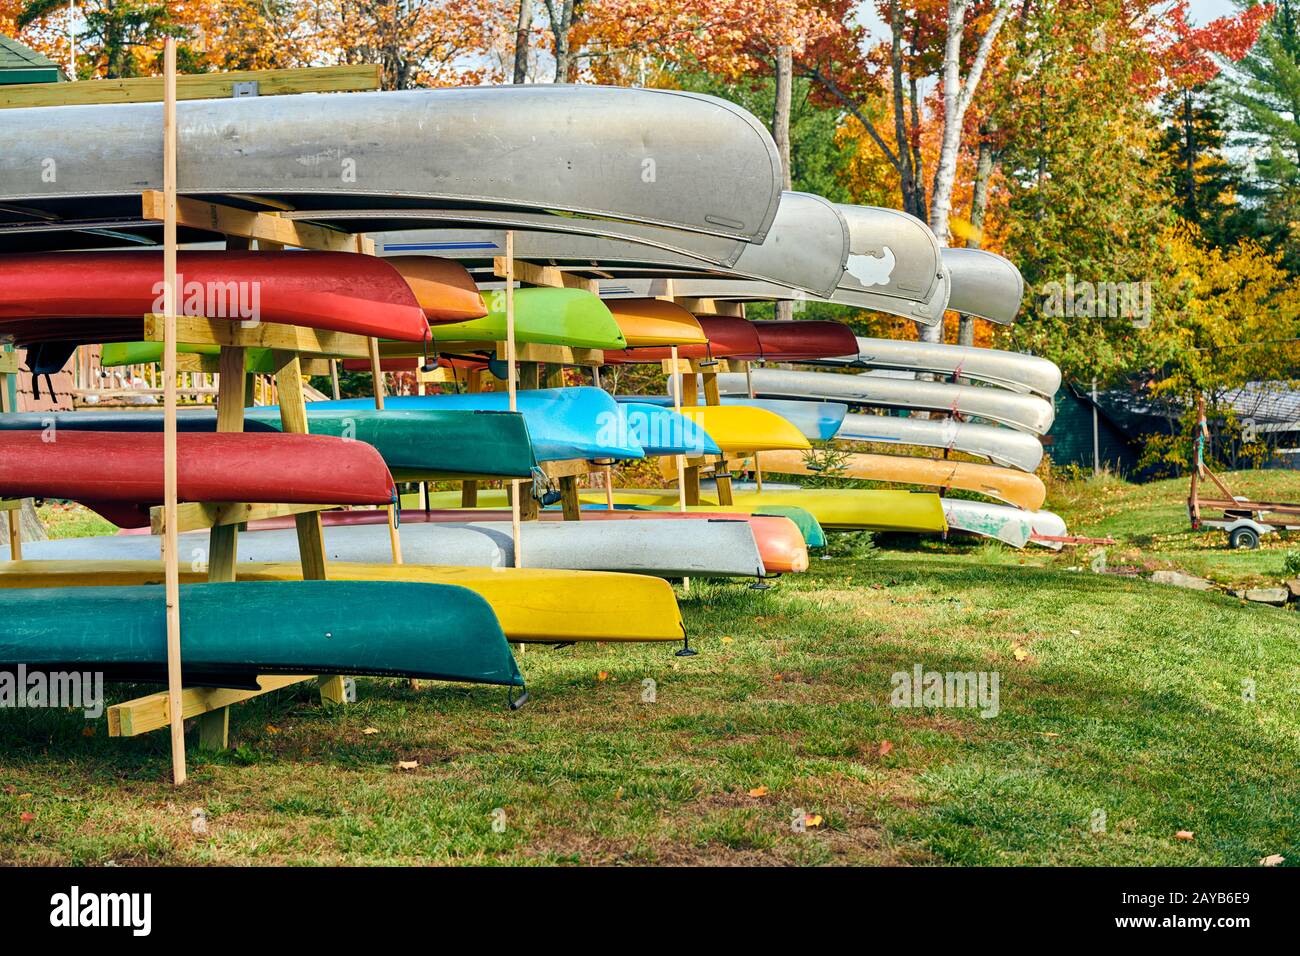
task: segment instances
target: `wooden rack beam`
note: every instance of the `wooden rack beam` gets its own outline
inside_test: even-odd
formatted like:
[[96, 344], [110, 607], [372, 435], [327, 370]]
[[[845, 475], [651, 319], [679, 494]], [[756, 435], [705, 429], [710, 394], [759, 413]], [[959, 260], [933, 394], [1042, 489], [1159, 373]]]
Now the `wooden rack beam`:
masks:
[[[332, 229], [284, 218], [277, 212], [252, 211], [226, 205], [179, 196], [177, 200], [177, 219], [178, 225], [266, 243], [327, 251], [374, 252], [374, 241], [366, 238], [359, 239], [367, 248], [358, 249], [358, 236]], [[142, 219], [162, 221], [162, 194], [154, 189], [142, 192]]]
[[[256, 83], [258, 96], [320, 92], [368, 91], [381, 89], [382, 68], [376, 64], [191, 74], [176, 77], [176, 99], [184, 100], [227, 98], [234, 95], [236, 84]], [[122, 79], [99, 79], [74, 83], [37, 83], [0, 86], [0, 109], [13, 108], [163, 101], [163, 77], [141, 77]]]
[[[312, 675], [263, 675], [258, 678], [260, 690], [251, 690], [227, 688], [188, 688], [181, 693], [181, 709], [182, 719], [202, 717], [253, 697], [296, 683], [313, 679]], [[168, 697], [167, 692], [160, 692], [108, 707], [107, 711], [109, 735], [113, 737], [129, 737], [136, 736], [166, 727], [169, 722]]]
[[[327, 357], [370, 358], [368, 338], [360, 335], [265, 322], [245, 328], [239, 320], [215, 319], [191, 316], [176, 316], [178, 340], [191, 344], [265, 348]], [[152, 314], [144, 316], [144, 339], [151, 341], [162, 341], [164, 325], [163, 316]]]

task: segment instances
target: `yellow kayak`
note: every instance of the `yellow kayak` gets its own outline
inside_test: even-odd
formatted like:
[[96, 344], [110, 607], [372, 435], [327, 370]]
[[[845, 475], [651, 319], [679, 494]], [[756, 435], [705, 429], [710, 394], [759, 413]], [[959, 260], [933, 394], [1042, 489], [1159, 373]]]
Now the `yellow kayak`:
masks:
[[675, 345], [706, 344], [707, 338], [698, 319], [686, 309], [672, 302], [651, 298], [605, 300], [621, 330], [629, 348], [644, 347], [669, 347]]
[[[481, 595], [493, 609], [507, 638], [513, 642], [554, 643], [581, 641], [640, 642], [683, 640], [685, 631], [673, 590], [666, 580], [634, 574], [536, 569], [475, 568], [330, 562], [330, 579], [362, 581], [376, 580], [461, 585]], [[0, 563], [0, 588], [160, 585], [164, 582], [161, 561], [20, 561]], [[238, 564], [239, 581], [301, 581], [301, 568], [296, 564]], [[181, 583], [206, 582], [206, 573], [193, 571], [182, 562]]]
[[724, 453], [752, 451], [787, 450], [807, 450], [811, 447], [807, 439], [797, 427], [784, 418], [764, 408], [740, 405], [684, 406], [680, 414], [690, 419], [705, 431]]
[[[844, 456], [842, 463], [844, 477], [931, 487], [953, 488], [974, 492], [1007, 502], [1028, 511], [1039, 511], [1045, 502], [1046, 490], [1042, 481], [1035, 475], [993, 465], [937, 459], [870, 454], [851, 453]], [[792, 451], [765, 451], [757, 458], [763, 474], [810, 475], [823, 473], [811, 470], [803, 453]]]
[[[831, 489], [765, 490], [761, 492], [739, 487], [733, 492], [734, 508], [737, 512], [758, 513], [772, 507], [798, 507], [810, 512], [824, 528], [842, 530], [907, 531], [943, 533], [948, 529], [941, 499], [935, 494], [887, 490]], [[679, 500], [677, 489], [618, 489], [613, 496], [615, 505], [676, 506]], [[441, 492], [430, 495], [430, 508], [458, 508], [461, 492]], [[507, 504], [504, 491], [480, 490], [478, 498], [479, 507], [500, 507]], [[603, 490], [583, 491], [579, 497], [583, 503], [605, 504], [606, 500]], [[720, 510], [713, 490], [703, 490], [699, 503], [708, 511]]]

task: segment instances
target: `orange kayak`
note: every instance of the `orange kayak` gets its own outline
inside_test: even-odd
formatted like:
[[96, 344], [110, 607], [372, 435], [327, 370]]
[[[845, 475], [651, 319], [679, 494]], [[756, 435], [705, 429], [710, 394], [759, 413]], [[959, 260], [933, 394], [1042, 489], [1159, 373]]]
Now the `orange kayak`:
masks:
[[[797, 525], [787, 517], [768, 515], [743, 515], [726, 512], [693, 512], [605, 510], [598, 508], [583, 508], [582, 521], [657, 519], [745, 521], [749, 523], [765, 568], [769, 574], [805, 572], [810, 564], [805, 540]], [[509, 520], [510, 510], [484, 509], [405, 510], [401, 512], [401, 523], [451, 522]], [[381, 524], [387, 521], [387, 510], [324, 511], [321, 518], [325, 525]], [[294, 527], [294, 520], [291, 515], [248, 522], [248, 530], [270, 530]], [[561, 512], [543, 511], [541, 520], [554, 521], [564, 520]]]

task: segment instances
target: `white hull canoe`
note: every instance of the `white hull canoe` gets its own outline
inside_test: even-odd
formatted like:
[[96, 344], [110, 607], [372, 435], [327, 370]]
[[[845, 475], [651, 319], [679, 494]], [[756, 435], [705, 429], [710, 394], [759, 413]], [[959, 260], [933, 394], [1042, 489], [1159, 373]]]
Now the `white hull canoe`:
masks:
[[[801, 398], [878, 407], [954, 412], [1003, 424], [1015, 429], [1041, 435], [1050, 430], [1054, 417], [1053, 405], [1042, 398], [995, 388], [879, 376], [838, 374], [826, 372], [760, 368], [751, 371], [753, 392], [764, 397]], [[743, 373], [725, 373], [718, 376], [719, 391], [731, 395], [747, 395], [750, 381]]]
[[1035, 436], [1015, 430], [948, 419], [924, 419], [849, 413], [836, 437], [841, 440], [901, 445], [911, 445], [953, 450], [988, 459], [998, 464], [1033, 473], [1038, 467], [1043, 457], [1043, 446]]
[[1029, 392], [1051, 399], [1060, 388], [1062, 376], [1058, 367], [1048, 360], [1026, 354], [990, 349], [954, 345], [858, 337], [859, 355], [806, 363], [831, 366], [855, 366], [876, 369], [893, 369], [914, 372], [932, 372], [984, 382], [1017, 392]]
[[1059, 542], [1035, 542], [1032, 536], [1064, 537], [1068, 534], [1065, 522], [1055, 513], [1047, 511], [1025, 511], [1007, 506], [962, 499], [943, 498], [943, 508], [950, 530], [964, 532], [997, 540], [1017, 549], [1023, 549], [1030, 543], [1037, 543], [1058, 551], [1063, 545]]
[[[517, 233], [514, 248], [515, 257], [545, 265], [559, 265], [579, 274], [606, 275], [671, 276], [711, 270], [720, 275], [773, 282], [820, 297], [833, 293], [842, 275], [850, 251], [848, 227], [834, 203], [806, 193], [784, 192], [765, 241], [744, 246], [734, 262], [719, 266], [670, 248], [608, 236], [567, 234], [558, 231]], [[504, 255], [504, 229], [433, 229], [376, 235], [384, 255], [424, 254], [457, 259], [489, 282], [494, 279], [492, 258]], [[648, 229], [647, 238], [657, 238]]]
[[[687, 92], [549, 84], [197, 100], [178, 103], [179, 191], [189, 195], [240, 194], [331, 222], [329, 211], [374, 207], [382, 217], [350, 221], [349, 230], [369, 232], [419, 227], [405, 224], [400, 209], [506, 210], [626, 221], [745, 242], [762, 242], [775, 217], [782, 186], [781, 160], [766, 126], [741, 107], [717, 98]], [[141, 190], [162, 188], [162, 103], [11, 109], [5, 113], [6, 150], [0, 151], [0, 201], [31, 213], [9, 218], [16, 228], [65, 230], [77, 224], [56, 222], [75, 210], [75, 215], [153, 237], [157, 226], [138, 229]], [[58, 177], [38, 175], [53, 159]], [[647, 189], [645, 173], [653, 167], [656, 186]]]
[[[695, 522], [645, 520], [618, 522], [526, 522], [522, 527], [523, 566], [529, 568], [631, 572], [663, 577], [763, 577], [765, 571], [752, 530], [746, 521], [706, 520]], [[511, 523], [500, 521], [410, 524], [400, 527], [403, 561], [415, 565], [474, 567], [513, 567], [514, 559]], [[145, 560], [159, 557], [159, 539], [146, 535], [107, 536], [26, 543], [22, 551], [26, 560]], [[327, 526], [324, 530], [326, 560], [356, 563], [392, 563], [389, 531], [386, 525]], [[299, 560], [296, 530], [249, 531], [238, 535], [239, 562], [279, 563]], [[206, 559], [208, 535], [189, 533], [181, 536], [179, 553], [183, 561]], [[7, 548], [0, 550], [0, 560], [7, 560]]]
[[950, 246], [942, 251], [943, 264], [950, 274], [951, 288], [948, 310], [1005, 325], [1013, 324], [1020, 309], [1024, 294], [1024, 280], [1018, 268], [1004, 257], [982, 250]]

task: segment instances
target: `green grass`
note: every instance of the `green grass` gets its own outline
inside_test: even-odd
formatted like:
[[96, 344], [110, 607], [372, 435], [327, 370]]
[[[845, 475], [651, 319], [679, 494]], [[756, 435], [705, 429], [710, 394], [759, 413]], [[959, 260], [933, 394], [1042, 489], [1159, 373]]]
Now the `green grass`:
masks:
[[[769, 591], [698, 582], [680, 601], [699, 657], [678, 659], [667, 645], [531, 648], [519, 658], [534, 700], [512, 714], [500, 690], [433, 683], [416, 692], [399, 681], [361, 680], [357, 705], [323, 708], [305, 685], [268, 695], [234, 709], [231, 750], [216, 755], [190, 750], [191, 784], [179, 792], [169, 785], [165, 735], [109, 740], [104, 724], [67, 712], [0, 711], [0, 863], [167, 864], [651, 863], [756, 864], [1253, 865], [1272, 853], [1300, 859], [1300, 660], [1296, 613], [1122, 577], [1081, 572], [1088, 556], [886, 537], [856, 540]], [[1080, 534], [1120, 537], [1109, 561], [1176, 566], [1224, 579], [1269, 578], [1285, 549], [1231, 553], [1211, 535], [1184, 535], [1180, 482], [1134, 488], [1109, 479], [1055, 488], [1050, 501]], [[1001, 712], [986, 720], [972, 710], [891, 708], [891, 676], [920, 664], [927, 670], [997, 672]], [[1245, 493], [1300, 498], [1299, 475], [1232, 476]], [[193, 809], [206, 812], [207, 833], [191, 832]], [[797, 832], [795, 816], [818, 815], [821, 825]], [[114, 687], [115, 700], [137, 695], [141, 688]]]
[[[165, 737], [107, 740], [104, 728], [73, 713], [16, 711], [0, 714], [0, 863], [577, 863], [1252, 864], [1272, 852], [1300, 860], [1300, 667], [1293, 614], [1138, 581], [937, 555], [818, 562], [813, 572], [763, 592], [736, 585], [695, 586], [681, 602], [701, 655], [677, 659], [666, 646], [529, 649], [520, 659], [535, 699], [520, 712], [507, 712], [501, 691], [434, 684], [416, 692], [396, 681], [361, 681], [359, 704], [323, 710], [306, 689], [283, 691], [236, 708], [231, 752], [191, 756], [192, 784], [178, 793], [169, 786]], [[905, 710], [889, 707], [890, 676], [920, 663], [927, 669], [999, 672], [1001, 713], [991, 720], [963, 710]], [[796, 809], [823, 817], [822, 825], [799, 834], [789, 824]], [[190, 832], [191, 809], [207, 812], [208, 833]], [[1091, 833], [1088, 821], [1098, 808], [1107, 814], [1106, 833]], [[1256, 681], [1256, 702], [1243, 701], [1242, 681]], [[655, 703], [642, 702], [647, 678], [658, 685]], [[496, 809], [504, 811], [504, 833], [491, 827]], [[418, 760], [415, 771], [397, 771], [398, 760]], [[1179, 829], [1196, 832], [1191, 843], [1174, 839]]]
[[65, 503], [47, 503], [38, 510], [38, 515], [50, 538], [69, 538], [111, 534], [116, 532], [116, 527], [93, 511], [77, 504]]

